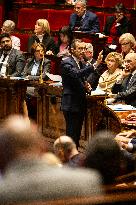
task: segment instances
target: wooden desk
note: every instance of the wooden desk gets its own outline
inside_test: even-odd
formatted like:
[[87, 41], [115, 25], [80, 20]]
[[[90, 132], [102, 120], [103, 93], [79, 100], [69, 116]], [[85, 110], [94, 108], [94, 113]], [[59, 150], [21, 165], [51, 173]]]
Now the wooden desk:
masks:
[[[65, 135], [65, 123], [64, 119], [63, 114], [60, 110], [61, 97], [62, 89], [61, 87], [57, 87], [49, 86], [46, 84], [40, 84], [36, 86], [36, 88], [38, 93], [37, 104], [37, 122], [39, 125], [39, 127], [42, 132], [47, 138], [51, 138], [54, 139], [61, 135]], [[115, 112], [114, 112], [106, 106], [104, 104], [105, 96], [87, 96], [87, 111], [82, 131], [81, 136], [81, 140], [79, 141], [84, 141], [88, 142], [93, 136], [96, 132], [97, 131], [101, 129], [101, 125], [103, 124], [105, 129], [110, 130], [116, 134], [120, 132], [121, 130], [121, 123]], [[56, 104], [52, 105], [51, 103], [51, 99], [56, 100]]]
[[0, 79], [0, 120], [11, 114], [19, 113], [23, 113], [23, 105], [26, 94], [27, 82], [23, 80], [18, 80], [4, 79]]
[[136, 113], [136, 110], [129, 110], [121, 112], [116, 112], [116, 113], [119, 117], [121, 121], [122, 129], [136, 129], [136, 121], [128, 120], [127, 117], [129, 114]]

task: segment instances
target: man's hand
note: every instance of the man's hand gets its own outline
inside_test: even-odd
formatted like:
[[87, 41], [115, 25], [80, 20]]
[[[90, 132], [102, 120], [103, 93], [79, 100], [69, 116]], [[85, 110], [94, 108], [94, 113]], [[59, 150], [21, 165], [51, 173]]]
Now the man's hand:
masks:
[[118, 16], [117, 20], [116, 18], [116, 23], [119, 23], [123, 18], [124, 16], [121, 12]]
[[136, 121], [136, 113], [132, 113], [127, 116], [127, 120], [132, 120]]
[[90, 84], [89, 84], [86, 80], [84, 85], [87, 92], [91, 92], [92, 89]]
[[102, 62], [103, 58], [103, 49], [102, 52], [101, 50], [99, 54], [95, 65], [96, 65], [96, 67]]

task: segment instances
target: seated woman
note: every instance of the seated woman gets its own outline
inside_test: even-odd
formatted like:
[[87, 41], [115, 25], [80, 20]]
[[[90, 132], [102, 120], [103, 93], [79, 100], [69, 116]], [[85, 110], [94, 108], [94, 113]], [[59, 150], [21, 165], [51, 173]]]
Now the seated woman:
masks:
[[55, 54], [56, 52], [56, 45], [54, 40], [52, 36], [51, 38], [50, 31], [50, 27], [49, 22], [45, 19], [38, 19], [36, 22], [34, 33], [36, 33], [30, 37], [29, 36], [28, 43], [28, 50], [29, 54], [31, 52], [31, 48], [32, 44], [36, 42], [39, 43], [43, 43], [46, 48], [47, 55], [48, 54]]
[[4, 22], [1, 29], [1, 33], [8, 33], [10, 35], [12, 42], [12, 48], [19, 50], [20, 50], [20, 39], [17, 37], [11, 34], [14, 32], [15, 27], [15, 23], [11, 20], [7, 20], [5, 21]]
[[[46, 72], [50, 72], [50, 68], [51, 64], [50, 60], [44, 57], [45, 49], [43, 44], [39, 43], [35, 43], [32, 45], [31, 52], [33, 55], [33, 57], [28, 59], [26, 65], [22, 74], [22, 76], [32, 80], [39, 80], [41, 74], [42, 72], [42, 78], [45, 79], [46, 79]], [[37, 112], [36, 107], [37, 109], [36, 101], [37, 103], [36, 98], [35, 89], [32, 85], [32, 87], [27, 87], [26, 97], [26, 101], [28, 116], [34, 120], [36, 120], [36, 116]]]
[[41, 68], [42, 70], [42, 78], [45, 79], [46, 77], [46, 72], [50, 72], [50, 68], [51, 64], [50, 60], [48, 60], [48, 59], [44, 57], [45, 49], [44, 45], [40, 43], [34, 43], [31, 48], [31, 52], [33, 56], [33, 57], [28, 59], [22, 75], [24, 76], [22, 77], [27, 77], [29, 79], [38, 80], [40, 75], [41, 75]]
[[125, 5], [124, 7], [123, 3], [117, 3], [115, 6], [115, 14], [116, 15], [107, 17], [104, 29], [104, 34], [109, 36], [112, 37], [112, 44], [117, 44], [118, 40], [118, 37], [122, 35], [123, 33], [127, 33], [130, 29], [130, 24], [128, 19], [125, 15], [126, 11]]
[[126, 34], [122, 34], [119, 39], [119, 42], [121, 46], [121, 53], [123, 57], [123, 60], [127, 54], [130, 53], [134, 53], [135, 52], [134, 49], [136, 42], [135, 38], [132, 34], [128, 33], [124, 33]]
[[113, 85], [121, 74], [122, 72], [121, 68], [123, 63], [123, 60], [122, 55], [116, 52], [112, 52], [108, 54], [105, 60], [105, 61], [107, 65], [108, 70], [105, 71], [101, 76], [99, 80], [98, 88], [99, 88], [104, 91], [108, 93], [111, 93], [111, 89]]
[[69, 55], [69, 51], [70, 47], [73, 37], [72, 33], [69, 27], [70, 26], [65, 26], [61, 28], [59, 32], [58, 41], [58, 46], [57, 44], [58, 50], [57, 55], [58, 57], [62, 56]]

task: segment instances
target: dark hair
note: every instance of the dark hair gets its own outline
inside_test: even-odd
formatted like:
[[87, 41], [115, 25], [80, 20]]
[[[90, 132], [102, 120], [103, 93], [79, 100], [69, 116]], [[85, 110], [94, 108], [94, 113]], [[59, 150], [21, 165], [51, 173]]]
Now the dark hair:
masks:
[[44, 44], [35, 42], [35, 43], [32, 44], [31, 49], [31, 54], [35, 55], [34, 54], [35, 52], [37, 47], [39, 46], [43, 48], [44, 52], [45, 52], [46, 49], [45, 48]]
[[2, 33], [4, 34], [0, 34], [0, 40], [1, 42], [2, 38], [5, 38], [6, 37], [11, 39], [11, 36], [7, 33]]
[[115, 182], [115, 176], [116, 178], [119, 174], [120, 170], [120, 165], [121, 151], [119, 146], [115, 140], [114, 140], [113, 136], [114, 135], [109, 132], [101, 132], [94, 136], [90, 143], [88, 148], [86, 160], [85, 165], [86, 167], [95, 169], [100, 172], [103, 178], [103, 183], [106, 184], [111, 184]]
[[115, 12], [119, 13], [120, 12], [126, 13], [126, 9], [123, 3], [117, 3], [115, 6]]
[[76, 43], [81, 43], [83, 41], [80, 39], [73, 39], [72, 43], [71, 44], [71, 48], [75, 49], [76, 47]]
[[69, 42], [69, 48], [73, 39], [73, 35], [71, 30], [69, 26], [65, 26], [63, 27], [59, 30], [58, 39], [58, 45], [60, 46], [61, 43], [60, 34], [63, 34], [65, 37], [65, 34], [68, 38]]

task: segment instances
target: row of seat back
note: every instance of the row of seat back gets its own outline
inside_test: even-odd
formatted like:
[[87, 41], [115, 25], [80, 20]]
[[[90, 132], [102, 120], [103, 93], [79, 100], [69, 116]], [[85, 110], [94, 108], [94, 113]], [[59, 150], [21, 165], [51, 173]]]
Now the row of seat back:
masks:
[[48, 20], [50, 24], [51, 30], [59, 30], [61, 27], [69, 24], [69, 20], [70, 16], [73, 11], [74, 10], [65, 10], [47, 9], [40, 9], [26, 8], [22, 8], [21, 10], [20, 8], [18, 15], [18, 19], [17, 28], [20, 29], [26, 29], [24, 30], [30, 29], [34, 29], [35, 23], [37, 19], [43, 18]]
[[[116, 6], [114, 5], [121, 2], [124, 3], [125, 7], [130, 9], [135, 8], [136, 2], [136, 0], [121, 0], [123, 1], [119, 0], [115, 0], [109, 1], [111, 0], [88, 0], [87, 3], [88, 6], [101, 7], [108, 7], [110, 8]], [[25, 2], [29, 3], [33, 3], [48, 4], [56, 4], [56, 0], [25, 0]], [[16, 2], [24, 2], [24, 0], [16, 0]]]
[[[69, 25], [69, 22], [70, 16], [73, 11], [72, 9], [65, 9], [61, 10], [53, 9], [43, 9], [25, 8], [21, 8], [19, 11], [18, 15], [18, 19], [17, 28], [25, 30], [34, 29], [35, 24], [37, 19], [44, 18], [48, 20], [50, 24], [50, 27], [52, 31], [57, 31], [63, 26]], [[104, 12], [96, 12], [97, 15], [99, 19], [100, 25], [100, 29], [101, 33], [103, 31], [103, 27], [105, 23], [107, 15], [110, 15]]]

